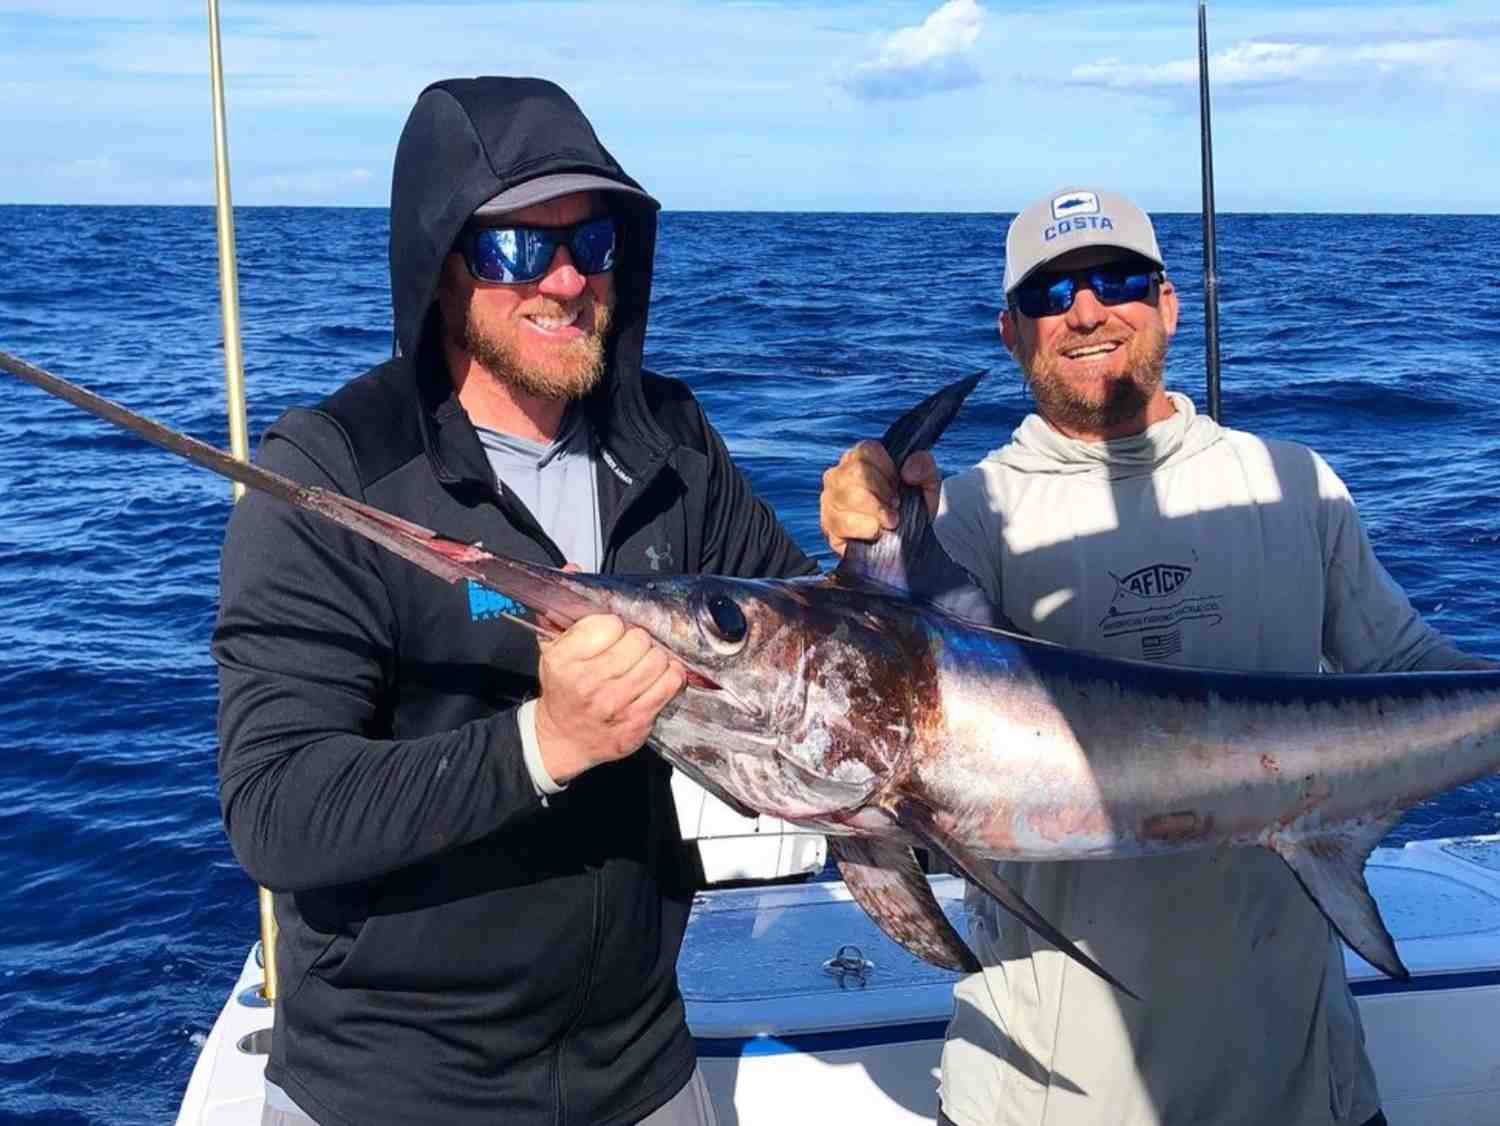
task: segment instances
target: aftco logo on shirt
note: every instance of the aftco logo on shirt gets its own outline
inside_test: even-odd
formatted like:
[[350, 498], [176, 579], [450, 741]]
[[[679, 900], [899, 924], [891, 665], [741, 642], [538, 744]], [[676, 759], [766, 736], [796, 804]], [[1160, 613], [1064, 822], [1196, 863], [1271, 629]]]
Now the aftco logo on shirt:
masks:
[[1117, 585], [1114, 601], [1118, 602], [1125, 592], [1144, 598], [1149, 598], [1170, 594], [1184, 584], [1192, 576], [1192, 569], [1186, 566], [1159, 563], [1142, 568], [1122, 578], [1110, 572]]
[[1165, 660], [1181, 652], [1184, 646], [1183, 623], [1202, 620], [1212, 627], [1223, 620], [1223, 603], [1219, 595], [1189, 593], [1185, 588], [1193, 576], [1193, 568], [1184, 564], [1154, 563], [1122, 576], [1108, 572], [1115, 589], [1109, 608], [1099, 624], [1100, 633], [1107, 639], [1139, 634], [1142, 658], [1153, 660]]

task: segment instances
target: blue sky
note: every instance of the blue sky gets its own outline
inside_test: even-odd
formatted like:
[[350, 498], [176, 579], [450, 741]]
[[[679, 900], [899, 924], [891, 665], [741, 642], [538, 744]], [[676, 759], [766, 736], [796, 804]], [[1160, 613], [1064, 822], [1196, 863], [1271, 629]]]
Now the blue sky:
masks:
[[[238, 204], [384, 205], [394, 144], [415, 94], [434, 78], [481, 73], [543, 74], [567, 86], [624, 165], [671, 209], [1010, 211], [1063, 183], [1084, 182], [1122, 188], [1156, 211], [1199, 207], [1195, 4], [1105, 0], [1077, 5], [974, 0], [865, 2], [586, 0], [358, 2], [222, 0], [234, 197]], [[1493, 1], [1298, 3], [1224, 0], [1210, 5], [1217, 195], [1221, 210], [1500, 212], [1500, 13]], [[206, 15], [203, 0], [0, 0], [0, 202], [211, 203], [213, 197]]]

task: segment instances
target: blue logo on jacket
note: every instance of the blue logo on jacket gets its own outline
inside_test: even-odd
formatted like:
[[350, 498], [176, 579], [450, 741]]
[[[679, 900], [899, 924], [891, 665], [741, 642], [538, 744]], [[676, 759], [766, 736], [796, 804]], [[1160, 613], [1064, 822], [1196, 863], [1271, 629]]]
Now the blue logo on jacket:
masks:
[[523, 615], [527, 612], [525, 607], [504, 595], [489, 589], [470, 579], [467, 584], [469, 606], [472, 622], [497, 618], [502, 614]]

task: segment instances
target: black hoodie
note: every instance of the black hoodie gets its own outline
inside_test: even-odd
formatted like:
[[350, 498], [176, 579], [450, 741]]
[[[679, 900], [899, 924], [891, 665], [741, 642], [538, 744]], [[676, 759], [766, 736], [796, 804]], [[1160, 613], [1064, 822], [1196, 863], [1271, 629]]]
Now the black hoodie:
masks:
[[[315, 517], [252, 493], [238, 505], [226, 533], [214, 654], [220, 666], [220, 794], [234, 852], [254, 879], [276, 892], [280, 996], [267, 1075], [322, 1125], [391, 1123], [627, 1124], [669, 1100], [695, 1063], [674, 971], [693, 888], [678, 842], [665, 765], [648, 751], [589, 771], [543, 805], [524, 767], [515, 707], [538, 690], [532, 636], [496, 615], [501, 600], [483, 589], [454, 587]], [[545, 175], [583, 172], [621, 185], [608, 199], [620, 223], [615, 321], [605, 381], [584, 403], [597, 446], [604, 571], [786, 576], [814, 569], [738, 472], [686, 387], [641, 369], [657, 206], [625, 175], [564, 91], [542, 80], [487, 78], [438, 83], [421, 95], [398, 146], [392, 191], [391, 274], [398, 354], [311, 409], [290, 410], [266, 432], [257, 461], [300, 480], [324, 485], [491, 551], [558, 565], [565, 561], [529, 512], [495, 482], [473, 428], [454, 395], [436, 336], [433, 297], [443, 257], [473, 210], [502, 191]]]

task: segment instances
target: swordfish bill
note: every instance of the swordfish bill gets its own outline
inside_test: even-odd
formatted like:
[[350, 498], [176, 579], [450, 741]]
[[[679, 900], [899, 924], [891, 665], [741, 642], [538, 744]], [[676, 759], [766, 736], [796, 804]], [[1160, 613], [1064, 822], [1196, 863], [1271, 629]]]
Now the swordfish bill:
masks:
[[[911, 851], [929, 848], [1068, 956], [1125, 990], [1096, 960], [1045, 920], [996, 874], [992, 860], [1104, 860], [1219, 847], [1259, 847], [1280, 855], [1339, 934], [1370, 963], [1395, 978], [1408, 976], [1362, 875], [1369, 852], [1410, 805], [1500, 770], [1500, 671], [1353, 675], [1269, 675], [1174, 667], [1091, 655], [1017, 634], [938, 544], [919, 491], [903, 488], [898, 527], [871, 544], [851, 546], [835, 573], [796, 580], [752, 580], [705, 576], [598, 576], [570, 573], [497, 556], [339, 495], [269, 474], [0, 352], [0, 368], [226, 476], [334, 520], [450, 582], [469, 578], [529, 608], [510, 620], [546, 636], [589, 613], [612, 613], [645, 630], [684, 665], [688, 684], [657, 718], [650, 742], [664, 757], [731, 805], [823, 830], [854, 898], [897, 943], [933, 964], [971, 972], [979, 961], [937, 905]], [[973, 376], [925, 400], [890, 428], [884, 443], [896, 462], [934, 442], [974, 384]]]
[[[483, 565], [488, 553], [324, 488], [305, 485], [255, 465], [238, 460], [229, 453], [170, 428], [4, 351], [0, 351], [0, 369], [158, 446], [229, 479], [326, 518], [374, 542], [450, 583], [469, 578], [483, 583]], [[512, 614], [501, 614], [543, 635], [552, 631]]]

